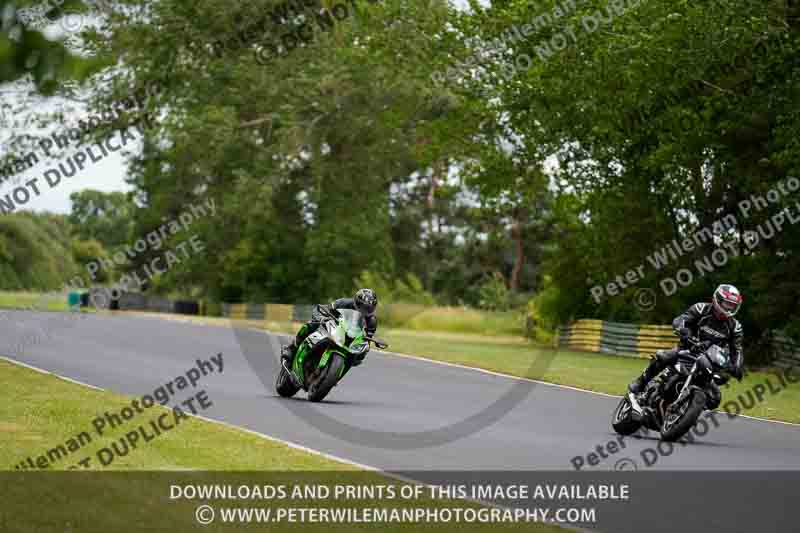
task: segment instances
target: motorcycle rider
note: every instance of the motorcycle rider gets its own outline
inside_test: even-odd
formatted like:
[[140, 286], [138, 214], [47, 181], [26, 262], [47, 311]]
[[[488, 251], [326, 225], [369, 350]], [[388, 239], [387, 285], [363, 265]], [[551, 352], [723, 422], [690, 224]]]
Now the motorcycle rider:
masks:
[[[629, 391], [635, 394], [642, 392], [650, 381], [663, 370], [677, 361], [679, 350], [688, 348], [688, 338], [697, 337], [702, 342], [709, 341], [716, 345], [728, 347], [730, 362], [728, 371], [741, 382], [743, 374], [743, 329], [741, 323], [733, 317], [740, 309], [743, 299], [737, 288], [729, 284], [722, 284], [715, 290], [711, 303], [697, 303], [673, 320], [673, 328], [681, 339], [678, 347], [671, 350], [659, 350], [643, 373], [629, 385]], [[720, 405], [721, 393], [718, 386], [711, 382], [712, 394], [708, 402], [708, 409], [714, 409]]]
[[[312, 312], [311, 320], [302, 326], [292, 343], [282, 348], [281, 357], [287, 368], [291, 369], [294, 356], [301, 343], [321, 325], [325, 311], [336, 313], [340, 309], [356, 310], [362, 315], [365, 321], [365, 331], [368, 337], [373, 337], [377, 329], [377, 320], [375, 313], [378, 302], [375, 292], [367, 288], [357, 290], [353, 298], [340, 298], [327, 305], [321, 304], [317, 305]], [[354, 358], [351, 366], [357, 366], [361, 364], [367, 353]]]

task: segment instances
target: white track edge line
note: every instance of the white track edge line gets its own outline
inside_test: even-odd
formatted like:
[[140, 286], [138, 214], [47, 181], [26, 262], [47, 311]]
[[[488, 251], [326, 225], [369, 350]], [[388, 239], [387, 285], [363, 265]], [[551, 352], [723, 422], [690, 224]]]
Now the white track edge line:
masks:
[[[379, 352], [384, 354], [420, 360], [447, 366], [451, 366], [464, 369], [476, 371], [491, 375], [523, 381], [527, 381], [539, 384], [597, 395], [613, 398], [621, 398], [621, 395], [613, 395], [606, 393], [549, 382], [542, 381], [524, 377], [501, 373], [480, 368], [470, 366], [431, 359], [415, 355], [392, 352]], [[736, 417], [746, 418], [758, 421], [800, 427], [800, 423], [795, 423], [752, 416], [750, 415], [740, 414]], [[723, 413], [724, 411], [715, 410], [715, 412]]]
[[[379, 353], [418, 360], [441, 365], [459, 368], [511, 379], [531, 382], [548, 386], [614, 398], [621, 398], [621, 396], [549, 382], [497, 372], [475, 367], [432, 359], [416, 355], [379, 351]], [[769, 423], [800, 427], [800, 423], [795, 423], [758, 417], [750, 415], [738, 414], [738, 417]], [[271, 331], [252, 327], [248, 327], [248, 329], [268, 335], [283, 336], [291, 336], [291, 334]], [[176, 322], [193, 325], [206, 326], [229, 327], [224, 324], [207, 324], [194, 322], [190, 320], [175, 320]], [[149, 315], [138, 315], [163, 320], [170, 320], [157, 316]], [[231, 328], [236, 327], [234, 319], [227, 320]], [[33, 367], [29, 368], [48, 374], [52, 373]], [[103, 390], [88, 384], [77, 382], [76, 383]], [[3, 356], [0, 356], [4, 360], [13, 361]], [[23, 363], [17, 362], [23, 366], [28, 366]]]
[[[293, 442], [268, 435], [226, 422], [210, 418], [200, 415], [194, 415], [186, 413], [189, 416], [238, 430], [258, 436], [268, 440], [283, 444], [293, 448], [339, 462], [352, 465], [370, 471], [381, 472], [378, 468], [353, 461], [304, 446]], [[105, 389], [48, 371], [23, 362], [12, 359], [1, 355], [0, 358], [12, 364], [21, 366], [45, 375], [50, 375], [63, 380], [100, 391], [107, 392]]]
[[[192, 415], [195, 417], [210, 422], [215, 423], [272, 441], [286, 445], [291, 448], [310, 453], [332, 460], [359, 467], [365, 470], [377, 473], [385, 477], [395, 479], [402, 482], [431, 487], [436, 486], [425, 482], [387, 471], [378, 468], [342, 458], [338, 456], [315, 450], [299, 444], [275, 437], [226, 422], [213, 419], [200, 415]], [[453, 500], [460, 500], [498, 509], [516, 509], [491, 502], [472, 498], [453, 498]], [[591, 531], [578, 528], [571, 527], [554, 522], [546, 522], [546, 524], [553, 525], [565, 529], [576, 531]]]
[[[454, 367], [467, 370], [479, 372], [493, 376], [506, 378], [521, 381], [525, 381], [552, 387], [571, 390], [581, 392], [613, 398], [621, 398], [621, 396], [560, 384], [538, 380], [530, 378], [512, 375], [466, 365], [432, 359], [417, 355], [386, 351], [377, 351], [377, 353], [393, 356], [408, 358], [440, 365]], [[739, 413], [738, 417], [769, 423], [774, 423], [796, 427], [800, 427], [800, 423], [795, 423], [752, 416]], [[290, 336], [289, 334], [273, 332], [251, 328], [254, 331], [259, 331], [265, 334], [279, 336], [279, 335]], [[715, 410], [715, 412], [723, 413], [724, 411]]]
[[107, 390], [84, 382], [82, 382], [69, 377], [60, 375], [53, 372], [42, 369], [20, 361], [9, 358], [1, 355], [0, 358], [6, 361], [46, 375], [51, 375], [59, 379], [96, 390], [101, 391], [105, 391]]
[[[467, 370], [481, 372], [490, 375], [511, 379], [530, 382], [547, 386], [570, 390], [612, 398], [621, 398], [621, 396], [560, 384], [532, 379], [524, 377], [511, 375], [456, 363], [449, 362], [432, 359], [421, 356], [396, 352], [378, 351], [379, 353], [423, 361], [431, 363], [459, 368]], [[800, 423], [796, 423], [778, 420], [768, 419], [750, 415], [740, 414], [736, 416], [766, 423], [772, 423], [796, 427], [800, 427]], [[271, 331], [250, 326], [245, 328], [268, 335], [291, 337], [291, 334]], [[203, 326], [206, 325], [228, 327], [222, 324], [208, 324], [196, 323], [189, 321], [177, 321], [177, 322]], [[237, 327], [233, 319], [229, 319], [230, 327]], [[721, 412], [716, 409], [715, 412]]]
[[201, 415], [189, 415], [196, 418], [250, 434], [270, 441], [282, 444], [294, 449], [312, 454], [334, 461], [354, 466], [368, 471], [379, 472], [383, 473], [379, 468], [361, 463], [302, 445], [294, 442], [276, 437], [227, 422], [211, 418]]
[[[318, 450], [286, 440], [233, 424], [201, 415], [187, 414], [188, 416], [256, 436], [269, 441], [285, 445], [290, 448], [345, 464], [357, 467], [364, 470], [377, 473], [385, 477], [408, 483], [430, 487], [435, 486], [418, 480], [397, 474], [385, 471], [373, 466], [364, 464]], [[50, 375], [69, 382], [101, 391], [106, 391], [104, 389], [44, 370], [34, 366], [1, 355], [0, 358], [9, 362], [46, 375]], [[509, 509], [507, 507], [491, 502], [469, 498], [462, 498], [462, 500], [490, 507], [501, 509]], [[589, 531], [555, 523], [549, 523], [565, 529], [576, 531]]]

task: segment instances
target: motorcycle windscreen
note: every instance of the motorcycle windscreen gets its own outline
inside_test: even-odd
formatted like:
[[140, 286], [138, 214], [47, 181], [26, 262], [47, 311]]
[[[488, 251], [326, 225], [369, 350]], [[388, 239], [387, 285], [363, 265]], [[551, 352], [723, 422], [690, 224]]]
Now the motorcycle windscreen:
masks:
[[712, 345], [706, 352], [706, 356], [716, 365], [720, 367], [727, 367], [729, 360], [728, 351], [721, 347], [716, 345]]
[[[341, 329], [346, 337], [350, 339], [356, 339], [364, 335], [364, 318], [358, 311], [352, 310], [340, 310], [342, 317], [340, 324], [342, 326]], [[342, 346], [346, 346], [344, 337], [340, 343], [338, 339], [336, 343]]]

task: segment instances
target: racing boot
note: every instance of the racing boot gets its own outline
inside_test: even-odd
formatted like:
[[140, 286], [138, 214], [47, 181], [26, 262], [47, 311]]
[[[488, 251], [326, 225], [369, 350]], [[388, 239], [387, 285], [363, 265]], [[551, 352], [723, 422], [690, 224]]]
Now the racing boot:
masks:
[[647, 385], [661, 370], [659, 363], [657, 359], [653, 359], [646, 368], [642, 374], [629, 384], [628, 388], [630, 392], [637, 395], [644, 391]]

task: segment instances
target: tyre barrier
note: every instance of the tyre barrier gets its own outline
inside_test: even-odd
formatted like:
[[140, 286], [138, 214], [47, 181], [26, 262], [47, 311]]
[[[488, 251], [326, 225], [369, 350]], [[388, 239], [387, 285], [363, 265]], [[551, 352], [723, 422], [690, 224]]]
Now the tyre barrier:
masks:
[[180, 314], [193, 315], [200, 315], [200, 306], [198, 302], [194, 301], [183, 300], [179, 300], [174, 302], [174, 308], [173, 312]]

